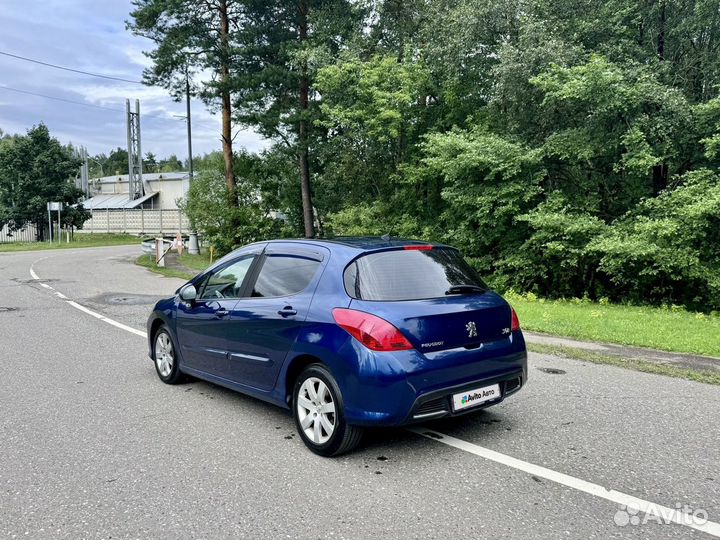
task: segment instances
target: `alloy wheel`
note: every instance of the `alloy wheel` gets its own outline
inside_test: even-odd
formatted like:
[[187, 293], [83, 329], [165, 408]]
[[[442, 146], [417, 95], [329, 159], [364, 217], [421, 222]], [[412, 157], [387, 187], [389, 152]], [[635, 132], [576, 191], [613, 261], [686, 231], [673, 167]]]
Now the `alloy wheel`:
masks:
[[167, 333], [161, 332], [156, 336], [155, 347], [155, 360], [159, 374], [164, 378], [170, 377], [174, 364], [174, 351], [172, 343]]
[[331, 393], [327, 386], [320, 378], [310, 377], [302, 383], [298, 395], [296, 407], [301, 428], [310, 441], [318, 445], [326, 443], [330, 438], [335, 430], [336, 420], [335, 403]]

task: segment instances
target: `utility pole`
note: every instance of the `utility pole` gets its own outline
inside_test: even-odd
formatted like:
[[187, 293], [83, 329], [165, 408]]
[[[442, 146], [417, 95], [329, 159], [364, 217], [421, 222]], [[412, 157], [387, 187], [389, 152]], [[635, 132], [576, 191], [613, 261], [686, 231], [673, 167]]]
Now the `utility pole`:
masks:
[[85, 147], [75, 147], [73, 153], [75, 157], [82, 161], [79, 170], [79, 176], [77, 176], [75, 182], [75, 186], [82, 191], [87, 196], [88, 191], [87, 187], [88, 183], [87, 172], [87, 151]]
[[[190, 92], [189, 73], [186, 65], [185, 73], [186, 77], [185, 85], [186, 93], [186, 119], [187, 123], [188, 155], [189, 177], [189, 183], [192, 183], [194, 174], [193, 165], [192, 140], [191, 123], [191, 109]], [[197, 232], [193, 228], [190, 233], [188, 251], [189, 254], [195, 255], [200, 253]]]
[[189, 175], [190, 182], [192, 182], [194, 172], [193, 169], [193, 162], [191, 124], [191, 112], [190, 91], [189, 74], [186, 66], [186, 112], [187, 128]]
[[85, 194], [86, 198], [89, 198], [89, 176], [88, 153], [86, 147], [81, 147], [81, 158], [83, 162], [81, 166], [81, 188]]

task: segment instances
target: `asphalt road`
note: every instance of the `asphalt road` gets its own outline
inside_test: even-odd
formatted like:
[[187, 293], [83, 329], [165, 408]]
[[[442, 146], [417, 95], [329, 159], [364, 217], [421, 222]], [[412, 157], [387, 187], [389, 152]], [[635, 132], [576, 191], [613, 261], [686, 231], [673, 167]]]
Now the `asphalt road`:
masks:
[[[531, 538], [711, 538], [709, 534], [679, 524], [662, 524], [644, 513], [629, 515], [602, 489], [587, 488], [595, 485], [672, 509], [681, 504], [716, 523], [720, 521], [720, 387], [541, 355], [530, 354], [530, 382], [523, 391], [486, 412], [422, 427], [446, 438], [422, 436], [403, 429], [372, 431], [357, 452], [331, 460], [312, 455], [297, 438], [289, 412], [201, 381], [173, 387], [160, 384], [147, 357], [145, 338], [97, 317], [103, 316], [141, 332], [154, 299], [171, 294], [182, 282], [154, 275], [132, 263], [140, 248], [132, 247], [0, 254], [0, 538], [180, 538], [261, 537], [340, 538], [400, 537]], [[69, 303], [63, 296], [100, 315], [92, 316]], [[538, 473], [526, 472], [528, 465], [545, 467]], [[460, 440], [461, 450], [445, 443]]]

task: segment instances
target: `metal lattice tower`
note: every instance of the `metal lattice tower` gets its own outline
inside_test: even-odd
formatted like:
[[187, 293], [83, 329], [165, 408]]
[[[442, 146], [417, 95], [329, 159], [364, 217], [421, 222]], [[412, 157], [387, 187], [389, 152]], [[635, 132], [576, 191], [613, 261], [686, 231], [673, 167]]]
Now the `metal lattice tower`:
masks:
[[126, 100], [127, 128], [128, 157], [129, 173], [129, 197], [131, 201], [142, 197], [144, 193], [142, 174], [141, 131], [140, 130], [140, 109], [139, 100], [135, 100], [135, 112], [131, 112], [130, 105], [130, 100]]
[[75, 184], [77, 188], [81, 189], [86, 197], [89, 197], [89, 173], [87, 149], [84, 147], [74, 147], [74, 156], [82, 161], [78, 175], [75, 180]]

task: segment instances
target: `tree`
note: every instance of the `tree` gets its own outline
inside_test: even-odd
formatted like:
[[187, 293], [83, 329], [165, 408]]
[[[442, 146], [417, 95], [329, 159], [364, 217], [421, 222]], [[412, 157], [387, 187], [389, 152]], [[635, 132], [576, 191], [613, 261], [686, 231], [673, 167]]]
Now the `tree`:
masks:
[[110, 174], [107, 170], [108, 162], [108, 157], [105, 153], [101, 153], [94, 156], [88, 156], [88, 161], [89, 177], [92, 178], [104, 177], [106, 174]]
[[57, 201], [72, 205], [77, 203], [83, 194], [70, 180], [75, 174], [81, 162], [66, 148], [62, 146], [56, 138], [51, 137], [48, 129], [43, 123], [28, 130], [27, 135], [17, 137], [0, 145], [0, 225], [8, 224], [11, 230], [23, 229], [29, 222], [37, 226], [38, 238], [42, 239], [44, 226], [47, 216], [46, 204], [50, 201]]
[[128, 174], [129, 170], [128, 157], [128, 151], [119, 147], [116, 149], [111, 151], [104, 164], [103, 167], [105, 174], [109, 176], [116, 175]]
[[244, 2], [242, 22], [232, 34], [236, 47], [233, 51], [233, 88], [235, 99], [234, 117], [242, 124], [254, 127], [260, 133], [268, 138], [282, 141], [297, 154], [305, 237], [313, 237], [315, 232], [311, 182], [311, 151], [315, 136], [314, 121], [318, 116], [318, 96], [314, 87], [317, 69], [335, 58], [340, 48], [358, 30], [359, 14], [348, 0], [251, 0]]
[[[705, 310], [718, 307], [718, 181], [720, 170], [720, 4], [715, 0], [375, 0], [364, 2], [335, 0], [247, 0], [238, 3], [228, 32], [229, 86], [234, 121], [251, 127], [276, 144], [258, 156], [237, 158], [240, 203], [283, 212], [298, 233], [317, 234], [389, 234], [425, 238], [457, 245], [494, 286], [554, 297], [584, 296], [657, 303], [674, 302]], [[217, 235], [227, 247], [253, 236], [252, 214], [235, 213], [205, 200], [205, 204], [225, 220]], [[198, 170], [214, 167], [222, 156], [208, 156], [198, 162]]]
[[[316, 203], [321, 214], [343, 205], [349, 207], [368, 202], [369, 196], [391, 202], [412, 212], [408, 206], [417, 201], [416, 213], [429, 204], [429, 193], [424, 193], [421, 185], [411, 198], [403, 189], [404, 202], [394, 200], [401, 177], [398, 167], [405, 164], [417, 150], [418, 139], [426, 130], [428, 109], [425, 100], [430, 82], [428, 69], [420, 62], [399, 63], [394, 55], [377, 55], [365, 60], [355, 57], [343, 57], [340, 62], [323, 68], [317, 73], [316, 87], [323, 97], [320, 107], [321, 116], [315, 124], [328, 130], [323, 143], [316, 152], [323, 170], [316, 180]], [[395, 228], [387, 224], [384, 234]], [[377, 226], [384, 226], [381, 219]]]
[[147, 152], [145, 158], [143, 161], [143, 171], [149, 173], [153, 173], [157, 172], [158, 164], [156, 157], [153, 152]]
[[165, 159], [161, 160], [159, 164], [159, 172], [175, 172], [183, 170], [183, 164], [175, 154], [171, 154], [170, 156]]
[[641, 66], [619, 66], [598, 55], [592, 55], [587, 63], [569, 68], [554, 66], [529, 81], [543, 92], [544, 98], [535, 117], [545, 125], [544, 150], [548, 160], [554, 162], [556, 171], [562, 167], [564, 174], [555, 173], [553, 187], [576, 192], [578, 188], [586, 194], [584, 199], [595, 204], [600, 216], [607, 221], [619, 216], [645, 196], [656, 196], [665, 189], [670, 175], [683, 172], [684, 163], [676, 157], [690, 155], [683, 145], [694, 146], [698, 142], [687, 136], [694, 134], [690, 107], [680, 91], [664, 86], [653, 73]]
[[227, 186], [223, 180], [222, 168], [218, 160], [211, 155], [206, 157], [185, 198], [180, 205], [187, 215], [193, 227], [202, 232], [205, 238], [223, 255], [235, 248], [251, 242], [286, 235], [288, 228], [283, 220], [274, 217], [273, 210], [274, 198], [263, 192], [264, 177], [260, 158], [244, 152], [235, 155], [234, 169], [238, 172], [238, 181], [236, 195], [240, 202], [237, 206], [229, 204]]
[[[136, 34], [151, 39], [157, 48], [145, 54], [152, 60], [153, 65], [144, 71], [144, 81], [148, 84], [164, 86], [178, 101], [188, 91], [202, 99], [211, 110], [219, 106], [222, 116], [222, 132], [221, 136], [225, 167], [225, 178], [231, 203], [237, 205], [235, 174], [233, 168], [233, 142], [231, 118], [231, 95], [230, 74], [233, 62], [232, 57], [233, 44], [231, 30], [237, 30], [241, 24], [241, 2], [234, 0], [207, 0], [200, 2], [193, 0], [133, 0], [132, 22], [128, 22], [128, 28]], [[206, 71], [211, 72], [211, 80], [197, 84], [192, 81]]]
[[642, 303], [651, 302], [667, 302], [686, 305], [697, 310], [720, 310], [720, 251], [715, 240], [720, 237], [720, 177], [716, 172], [706, 169], [699, 169], [683, 176], [681, 184], [675, 190], [663, 192], [659, 197], [644, 200], [588, 246], [599, 258], [598, 270], [609, 277], [613, 297]]
[[[588, 2], [569, 0], [389, 0], [373, 3], [374, 18], [359, 45], [319, 72], [316, 85], [323, 97], [318, 124], [327, 130], [316, 151], [323, 166], [315, 182], [327, 221], [335, 233], [417, 235], [457, 244], [496, 285], [534, 291], [544, 295], [612, 296], [622, 282], [625, 294], [638, 299], [684, 298], [675, 288], [666, 286], [680, 266], [649, 274], [634, 290], [628, 280], [638, 271], [631, 263], [645, 231], [627, 226], [627, 212], [660, 212], [649, 200], [691, 200], [700, 190], [686, 190], [687, 197], [668, 199], [692, 170], [720, 168], [720, 108], [714, 98], [720, 79], [713, 66], [719, 15], [717, 1], [667, 2], [663, 0]], [[713, 265], [698, 265], [695, 277], [679, 277], [679, 282], [709, 285]], [[425, 73], [423, 84], [412, 84], [412, 72]], [[615, 241], [624, 251], [609, 251]]]

